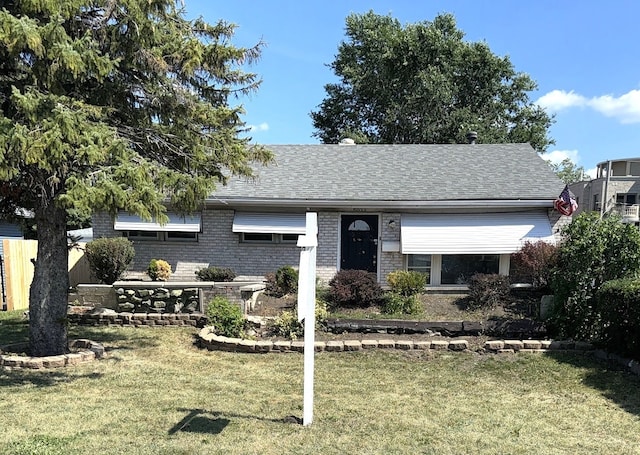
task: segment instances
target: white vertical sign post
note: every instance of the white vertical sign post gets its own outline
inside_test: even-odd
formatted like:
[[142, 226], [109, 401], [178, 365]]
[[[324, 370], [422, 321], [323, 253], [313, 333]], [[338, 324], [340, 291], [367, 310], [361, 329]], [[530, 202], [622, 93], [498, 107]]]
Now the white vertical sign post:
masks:
[[303, 248], [300, 255], [298, 290], [298, 319], [301, 323], [304, 319], [304, 358], [303, 401], [303, 425], [307, 426], [312, 423], [313, 415], [314, 375], [315, 329], [316, 266], [317, 228], [317, 213], [309, 212], [306, 215], [306, 226], [305, 235], [299, 236], [297, 246]]

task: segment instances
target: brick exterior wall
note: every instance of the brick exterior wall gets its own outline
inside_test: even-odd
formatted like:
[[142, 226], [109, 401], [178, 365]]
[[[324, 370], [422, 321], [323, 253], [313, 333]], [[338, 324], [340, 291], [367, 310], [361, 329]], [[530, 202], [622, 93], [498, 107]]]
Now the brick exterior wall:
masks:
[[[262, 276], [285, 265], [298, 267], [300, 250], [295, 244], [271, 244], [241, 243], [239, 234], [232, 233], [234, 210], [205, 210], [202, 214], [202, 229], [197, 242], [187, 241], [135, 241], [136, 254], [131, 269], [132, 275], [142, 278], [151, 258], [164, 259], [170, 263], [174, 272], [170, 280], [191, 281], [195, 279], [194, 271], [207, 265], [232, 268], [238, 275], [249, 276]], [[317, 278], [325, 284], [334, 276], [338, 269], [339, 260], [340, 220], [341, 212], [318, 212]], [[386, 286], [386, 277], [391, 271], [405, 269], [404, 256], [399, 252], [382, 252], [382, 245], [386, 242], [400, 242], [401, 213], [381, 213], [381, 218], [378, 250], [379, 278], [381, 285]], [[108, 214], [101, 213], [93, 216], [94, 238], [120, 236], [121, 233], [113, 229], [113, 221]], [[551, 208], [548, 213], [553, 232], [559, 240], [561, 228], [571, 221], [571, 217], [562, 216]], [[389, 224], [393, 219], [394, 225]]]

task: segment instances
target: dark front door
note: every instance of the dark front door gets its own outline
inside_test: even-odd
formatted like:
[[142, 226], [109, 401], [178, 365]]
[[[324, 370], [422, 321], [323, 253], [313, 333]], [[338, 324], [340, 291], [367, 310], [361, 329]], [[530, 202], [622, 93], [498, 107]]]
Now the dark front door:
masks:
[[341, 220], [341, 269], [351, 269], [366, 270], [372, 272], [377, 272], [378, 215], [342, 215]]

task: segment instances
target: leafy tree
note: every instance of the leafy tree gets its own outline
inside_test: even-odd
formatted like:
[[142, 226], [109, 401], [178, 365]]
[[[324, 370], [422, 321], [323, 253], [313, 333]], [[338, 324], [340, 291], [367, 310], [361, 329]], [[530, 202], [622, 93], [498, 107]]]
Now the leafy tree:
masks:
[[547, 162], [555, 173], [561, 180], [567, 184], [575, 183], [584, 180], [585, 176], [585, 172], [584, 167], [578, 166], [572, 162], [570, 158], [565, 158], [559, 163], [552, 163], [549, 159]]
[[457, 28], [454, 17], [449, 14], [438, 15], [432, 22], [421, 22], [404, 26], [390, 16], [381, 16], [369, 12], [364, 14], [350, 14], [346, 20], [346, 40], [340, 44], [335, 61], [330, 66], [341, 81], [325, 85], [327, 95], [317, 110], [311, 113], [316, 136], [324, 143], [336, 143], [344, 136], [352, 137], [356, 131], [367, 137], [369, 143], [465, 143], [468, 131], [477, 131], [480, 141], [488, 143], [529, 143], [541, 153], [553, 142], [547, 135], [552, 119], [539, 107], [530, 102], [528, 93], [536, 88], [535, 82], [526, 74], [516, 72], [509, 58], [494, 55], [485, 42], [463, 42], [464, 33]]
[[162, 222], [167, 221], [166, 206], [187, 213], [197, 210], [205, 197], [231, 174], [251, 175], [251, 161], [269, 162], [270, 153], [260, 146], [248, 147], [249, 138], [240, 140], [237, 134], [247, 129], [241, 119], [243, 108], [229, 106], [229, 96], [254, 91], [260, 82], [256, 75], [242, 70], [242, 65], [253, 62], [260, 54], [262, 43], [250, 48], [236, 48], [230, 42], [235, 27], [222, 21], [210, 26], [201, 19], [189, 21], [174, 0], [8, 0], [0, 11], [0, 194], [4, 212], [20, 207], [33, 210], [37, 227], [38, 250], [30, 296], [30, 345], [32, 354], [38, 356], [64, 353], [67, 346], [66, 314], [68, 285], [66, 225], [70, 206], [80, 211], [103, 210], [113, 214], [120, 209]]
[[597, 213], [587, 212], [576, 217], [563, 231], [563, 241], [558, 251], [557, 260], [552, 276], [552, 288], [555, 296], [554, 313], [551, 323], [559, 334], [563, 336], [587, 340], [598, 339], [599, 315], [597, 309], [596, 294], [603, 284], [610, 280], [625, 278], [636, 273], [640, 268], [640, 231], [632, 224], [626, 224], [616, 217], [608, 217], [601, 219]]

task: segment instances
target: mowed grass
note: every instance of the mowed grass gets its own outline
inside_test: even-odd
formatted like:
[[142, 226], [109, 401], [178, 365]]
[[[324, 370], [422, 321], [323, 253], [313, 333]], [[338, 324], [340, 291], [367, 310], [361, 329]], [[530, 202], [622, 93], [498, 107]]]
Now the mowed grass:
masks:
[[[0, 371], [0, 454], [477, 454], [640, 454], [640, 378], [578, 355], [520, 355], [502, 356], [444, 352], [432, 354], [385, 351], [354, 353], [320, 353], [316, 355], [314, 423], [308, 428], [290, 421], [289, 416], [302, 417], [302, 354], [239, 354], [201, 350], [193, 345], [195, 329], [111, 328], [72, 327], [72, 337], [86, 337], [104, 344], [109, 353], [106, 359], [68, 368], [46, 371]], [[16, 312], [0, 314], [0, 344], [25, 338], [27, 326]]]

